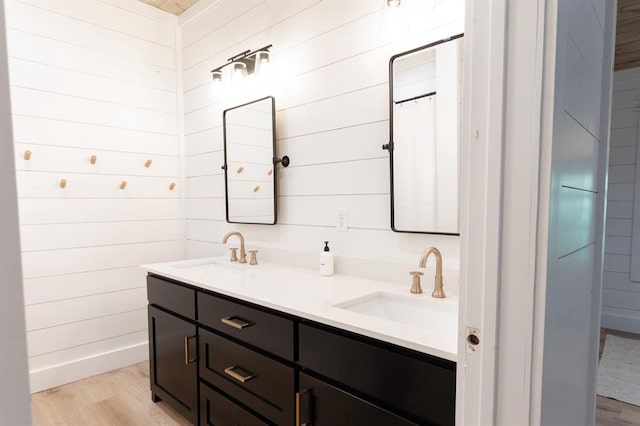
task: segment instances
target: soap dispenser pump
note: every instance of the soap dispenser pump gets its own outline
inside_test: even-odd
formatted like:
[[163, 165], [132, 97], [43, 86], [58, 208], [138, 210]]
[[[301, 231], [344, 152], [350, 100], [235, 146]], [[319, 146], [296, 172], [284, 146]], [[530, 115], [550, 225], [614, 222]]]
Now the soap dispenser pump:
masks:
[[332, 276], [334, 273], [334, 254], [330, 250], [328, 245], [330, 241], [325, 241], [325, 246], [323, 250], [320, 255], [320, 275], [325, 276]]

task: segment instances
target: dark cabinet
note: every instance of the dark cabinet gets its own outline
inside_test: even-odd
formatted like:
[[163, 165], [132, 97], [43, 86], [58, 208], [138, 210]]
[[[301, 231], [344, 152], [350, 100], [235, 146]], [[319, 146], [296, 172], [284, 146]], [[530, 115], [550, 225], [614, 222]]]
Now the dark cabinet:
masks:
[[456, 363], [448, 361], [252, 304], [210, 291], [149, 274], [148, 281], [149, 314], [150, 370], [152, 399], [165, 401], [194, 424], [224, 426], [280, 425], [285, 426], [368, 426], [453, 425], [455, 420]]
[[407, 426], [415, 424], [339, 389], [304, 373], [299, 374], [299, 386], [300, 390], [297, 395], [297, 405], [298, 419], [297, 426], [370, 426], [374, 425], [395, 426]]
[[149, 323], [150, 369], [151, 390], [155, 401], [159, 399], [164, 400], [184, 416], [195, 424], [197, 420], [197, 368], [196, 359], [197, 353], [196, 336], [197, 330], [194, 324], [150, 305], [148, 311]]

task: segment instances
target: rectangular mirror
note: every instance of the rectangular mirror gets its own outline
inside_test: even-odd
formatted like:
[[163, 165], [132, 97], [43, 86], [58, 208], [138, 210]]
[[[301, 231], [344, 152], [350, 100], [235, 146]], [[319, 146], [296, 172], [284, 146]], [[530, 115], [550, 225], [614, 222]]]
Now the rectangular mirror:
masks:
[[461, 133], [461, 107], [463, 34], [392, 56], [389, 64], [390, 98], [390, 143], [383, 147], [389, 150], [391, 178], [391, 228], [397, 232], [427, 233], [459, 235], [459, 152]]
[[226, 218], [228, 223], [261, 224], [275, 224], [277, 220], [276, 186], [275, 147], [275, 101], [273, 97], [266, 97], [249, 103], [225, 110], [223, 114], [225, 187], [226, 193]]

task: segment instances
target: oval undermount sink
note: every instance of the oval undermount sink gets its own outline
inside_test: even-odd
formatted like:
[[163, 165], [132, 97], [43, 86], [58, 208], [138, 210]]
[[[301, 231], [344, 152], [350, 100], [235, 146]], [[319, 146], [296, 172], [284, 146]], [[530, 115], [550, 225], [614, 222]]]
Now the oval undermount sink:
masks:
[[333, 307], [385, 320], [422, 328], [434, 325], [441, 327], [449, 325], [457, 326], [457, 313], [455, 302], [445, 299], [436, 299], [428, 295], [404, 295], [382, 292], [378, 292], [337, 304]]

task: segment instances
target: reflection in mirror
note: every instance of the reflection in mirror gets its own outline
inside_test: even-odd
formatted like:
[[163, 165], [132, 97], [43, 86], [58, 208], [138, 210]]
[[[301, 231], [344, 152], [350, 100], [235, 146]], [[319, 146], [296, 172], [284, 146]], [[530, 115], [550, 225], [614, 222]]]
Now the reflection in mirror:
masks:
[[226, 202], [226, 220], [230, 223], [275, 224], [277, 219], [275, 185], [277, 169], [274, 165], [275, 149], [275, 101], [273, 97], [268, 97], [226, 110], [223, 114], [225, 174]]
[[391, 226], [394, 231], [423, 233], [458, 234], [459, 174], [459, 149], [461, 133], [460, 107], [462, 76], [462, 34], [449, 39], [396, 55], [390, 60], [390, 144], [386, 147], [390, 152], [391, 180]]

